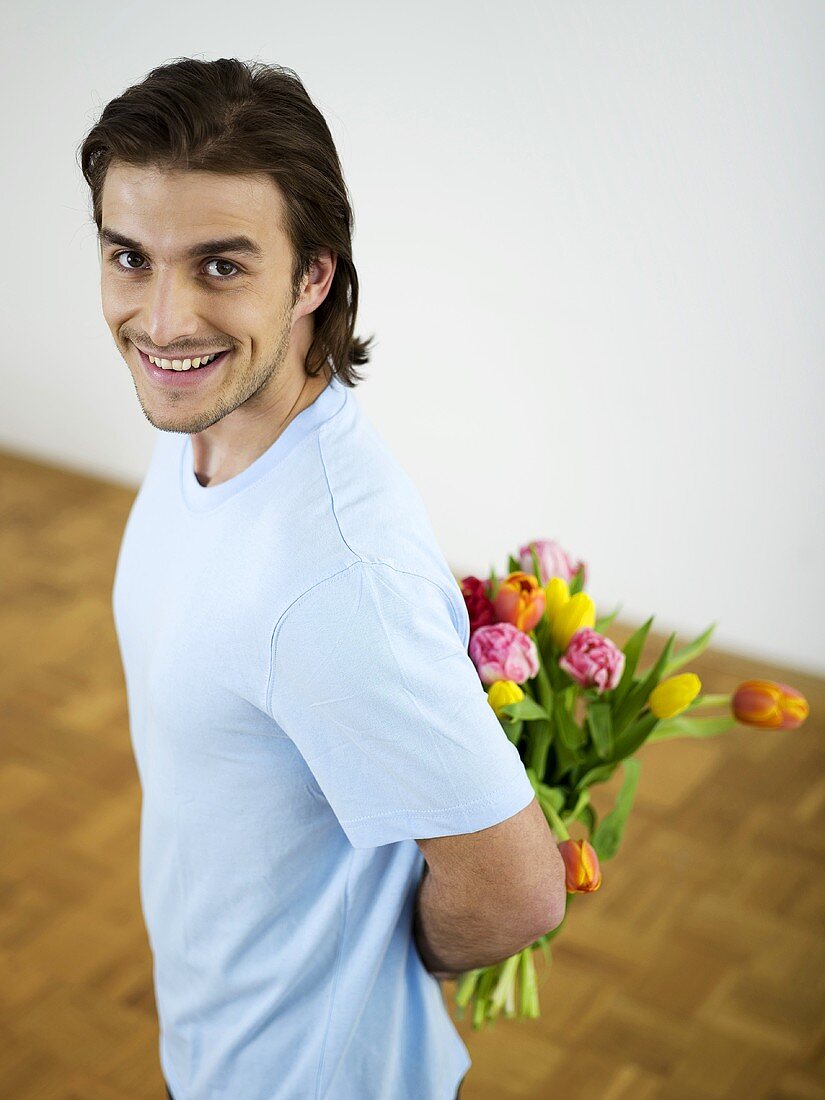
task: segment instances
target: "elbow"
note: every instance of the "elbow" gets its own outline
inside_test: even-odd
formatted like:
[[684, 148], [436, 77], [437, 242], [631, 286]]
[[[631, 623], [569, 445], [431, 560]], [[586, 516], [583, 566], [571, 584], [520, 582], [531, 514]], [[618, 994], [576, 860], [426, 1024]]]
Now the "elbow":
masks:
[[[566, 916], [567, 892], [563, 863], [559, 872], [553, 876], [553, 888], [549, 895], [545, 894], [538, 911], [538, 918], [536, 926], [538, 930], [537, 938], [553, 931], [560, 926]], [[558, 863], [562, 863], [561, 858]]]
[[561, 898], [554, 897], [552, 901], [544, 906], [541, 917], [536, 926], [538, 930], [535, 938], [539, 938], [557, 929], [564, 920], [566, 912], [566, 891]]
[[561, 925], [564, 920], [566, 915], [567, 895], [566, 890], [563, 890], [554, 912], [552, 921], [546, 932], [552, 932]]

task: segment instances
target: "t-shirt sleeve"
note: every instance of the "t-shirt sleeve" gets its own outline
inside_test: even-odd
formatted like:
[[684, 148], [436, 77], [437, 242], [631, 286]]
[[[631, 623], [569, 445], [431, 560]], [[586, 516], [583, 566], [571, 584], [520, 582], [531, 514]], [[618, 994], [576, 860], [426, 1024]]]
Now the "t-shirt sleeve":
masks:
[[528, 805], [535, 795], [518, 752], [501, 727], [466, 648], [466, 609], [457, 583], [453, 594], [431, 579], [384, 564], [359, 561], [310, 588], [282, 614], [273, 632], [267, 711], [301, 753], [353, 847], [366, 848], [404, 840], [474, 832], [503, 821]]

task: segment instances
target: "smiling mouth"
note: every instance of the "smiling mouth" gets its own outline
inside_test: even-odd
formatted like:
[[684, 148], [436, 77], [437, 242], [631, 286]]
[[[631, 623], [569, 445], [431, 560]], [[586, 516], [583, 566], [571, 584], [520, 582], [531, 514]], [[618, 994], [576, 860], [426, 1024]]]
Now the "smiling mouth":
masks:
[[165, 371], [185, 372], [200, 369], [222, 360], [229, 354], [229, 349], [201, 356], [189, 357], [181, 359], [175, 358], [157, 357], [138, 348], [139, 353], [152, 365]]

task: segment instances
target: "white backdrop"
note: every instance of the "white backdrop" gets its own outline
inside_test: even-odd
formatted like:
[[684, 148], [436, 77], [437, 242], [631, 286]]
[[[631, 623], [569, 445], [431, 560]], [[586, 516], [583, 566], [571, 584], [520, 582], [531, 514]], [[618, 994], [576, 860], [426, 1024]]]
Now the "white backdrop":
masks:
[[0, 448], [138, 486], [153, 435], [101, 313], [95, 230], [75, 151], [105, 103], [154, 67], [179, 56], [256, 58], [294, 68], [331, 126], [355, 205], [355, 259], [362, 285], [358, 333], [378, 338], [358, 397], [425, 499], [442, 550], [456, 572], [506, 571], [507, 554], [529, 538], [554, 537], [589, 565], [589, 589], [602, 615], [622, 603], [621, 618], [679, 632], [678, 645], [716, 620], [715, 645], [825, 673], [825, 562], [824, 143], [825, 4], [819, 2], [515, 3], [257, 2], [30, 3], [4, 1], [2, 55], [5, 261]]

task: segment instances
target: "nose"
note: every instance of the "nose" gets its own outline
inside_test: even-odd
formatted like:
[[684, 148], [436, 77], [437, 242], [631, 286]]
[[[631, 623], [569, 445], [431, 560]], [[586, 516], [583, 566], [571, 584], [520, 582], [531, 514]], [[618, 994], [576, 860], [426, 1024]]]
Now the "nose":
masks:
[[198, 291], [185, 274], [170, 270], [160, 270], [148, 284], [144, 329], [155, 347], [161, 349], [174, 344], [182, 337], [190, 337], [198, 334], [199, 326], [197, 309]]

